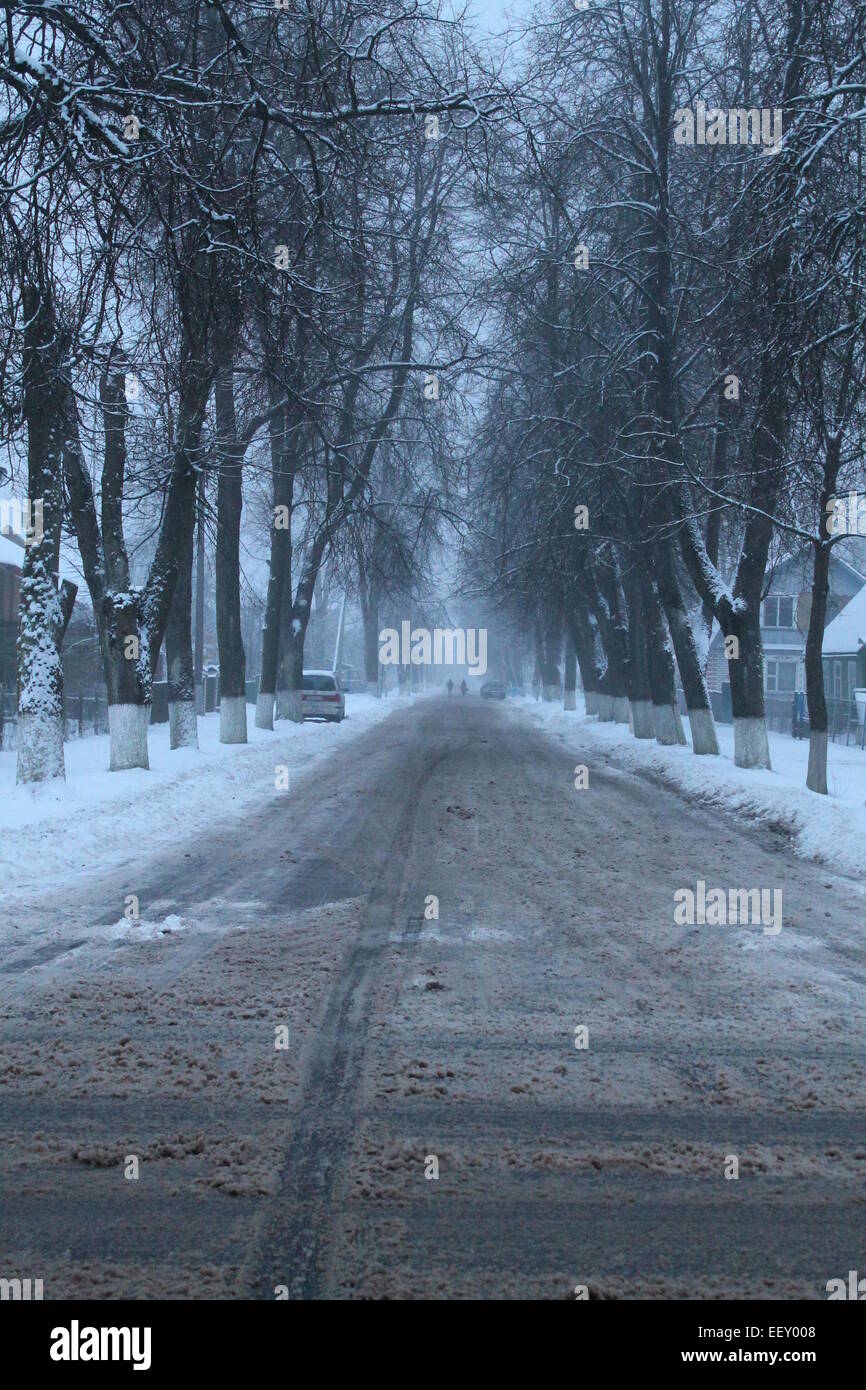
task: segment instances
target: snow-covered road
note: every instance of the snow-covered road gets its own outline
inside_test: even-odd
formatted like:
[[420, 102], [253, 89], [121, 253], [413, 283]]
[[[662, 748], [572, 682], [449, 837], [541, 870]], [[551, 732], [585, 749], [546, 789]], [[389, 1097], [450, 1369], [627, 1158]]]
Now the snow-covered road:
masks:
[[[318, 1296], [572, 1296], [576, 1284], [610, 1296], [825, 1296], [826, 1282], [863, 1264], [866, 900], [862, 887], [794, 856], [782, 834], [734, 822], [615, 762], [600, 740], [538, 729], [525, 708], [458, 698], [420, 700], [346, 742], [279, 798], [270, 788], [157, 854], [143, 852], [17, 907], [32, 925], [0, 966], [2, 1274], [45, 1279], [45, 1296], [145, 1297]], [[675, 925], [674, 894], [701, 881], [712, 887], [782, 890], [783, 927]], [[144, 928], [115, 926], [126, 894], [138, 896]], [[575, 764], [588, 766], [589, 788], [575, 790]]]

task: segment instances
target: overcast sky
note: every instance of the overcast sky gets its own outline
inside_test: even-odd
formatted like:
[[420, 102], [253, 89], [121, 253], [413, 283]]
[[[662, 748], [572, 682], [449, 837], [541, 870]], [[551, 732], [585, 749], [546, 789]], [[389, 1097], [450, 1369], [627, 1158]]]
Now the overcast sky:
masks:
[[505, 28], [508, 14], [521, 18], [529, 15], [531, 8], [531, 0], [468, 0], [468, 5], [478, 24], [492, 33], [500, 32]]

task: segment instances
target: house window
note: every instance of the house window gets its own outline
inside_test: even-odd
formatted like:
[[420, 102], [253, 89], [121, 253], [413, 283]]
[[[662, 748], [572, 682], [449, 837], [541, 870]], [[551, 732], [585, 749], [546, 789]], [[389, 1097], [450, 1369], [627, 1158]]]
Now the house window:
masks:
[[842, 680], [841, 661], [833, 660], [833, 698], [840, 701], [842, 697]]
[[726, 664], [719, 650], [712, 650], [708, 659], [706, 673], [707, 686], [709, 690], [717, 692], [721, 691], [723, 680], [727, 680]]
[[793, 693], [796, 688], [796, 677], [797, 663], [793, 661], [766, 659], [765, 687], [766, 693]]
[[794, 627], [795, 603], [793, 596], [773, 595], [764, 600], [763, 609], [763, 626], [773, 628], [790, 628]]
[[847, 665], [847, 697], [849, 701], [853, 701], [853, 694], [856, 684], [856, 660], [848, 660]]

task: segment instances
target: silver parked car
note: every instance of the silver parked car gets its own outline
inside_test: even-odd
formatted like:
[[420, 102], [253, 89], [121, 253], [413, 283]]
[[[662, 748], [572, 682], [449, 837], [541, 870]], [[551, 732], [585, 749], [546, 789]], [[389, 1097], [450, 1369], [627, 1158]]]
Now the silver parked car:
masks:
[[345, 697], [340, 687], [338, 679], [333, 672], [321, 670], [304, 670], [303, 675], [302, 704], [302, 718], [319, 718], [331, 722], [341, 722], [345, 715]]

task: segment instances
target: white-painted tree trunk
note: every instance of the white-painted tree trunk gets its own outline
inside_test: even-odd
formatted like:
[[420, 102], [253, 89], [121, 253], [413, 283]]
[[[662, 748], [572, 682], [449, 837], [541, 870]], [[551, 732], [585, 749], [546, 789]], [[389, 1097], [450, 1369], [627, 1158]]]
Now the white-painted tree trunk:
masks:
[[612, 722], [614, 719], [614, 701], [611, 695], [604, 693], [598, 693], [598, 717], [600, 722]]
[[765, 720], [761, 717], [734, 717], [734, 761], [736, 766], [747, 768], [771, 768], [768, 739]]
[[195, 701], [169, 701], [169, 710], [170, 746], [173, 751], [180, 748], [198, 748], [197, 722]]
[[65, 766], [63, 746], [63, 721], [62, 714], [47, 711], [43, 713], [19, 711], [16, 728], [17, 758], [16, 779], [18, 783], [35, 782], [65, 777]]
[[598, 715], [599, 709], [598, 701], [599, 699], [597, 691], [585, 692], [585, 706], [587, 715]]
[[681, 715], [677, 704], [673, 706], [677, 735], [677, 741], [679, 745], [687, 746], [687, 739], [685, 733]]
[[827, 776], [828, 732], [824, 731], [810, 731], [808, 767], [807, 772], [807, 788], [817, 793], [828, 794]]
[[64, 610], [58, 589], [48, 539], [46, 535], [42, 544], [28, 548], [23, 559], [18, 619], [19, 627], [16, 646], [18, 681], [17, 761], [16, 777], [19, 784], [65, 777], [62, 662], [60, 655], [61, 635], [65, 629]]
[[380, 694], [379, 681], [368, 681], [366, 684], [366, 693], [375, 698], [379, 698]]
[[247, 742], [247, 717], [246, 700], [243, 695], [233, 697], [221, 697], [220, 704], [220, 742], [226, 744], [241, 744]]
[[653, 708], [651, 700], [639, 700], [631, 703], [630, 709], [632, 732], [637, 739], [653, 739], [655, 735], [655, 728], [653, 716]]
[[276, 718], [286, 720], [297, 723], [301, 723], [303, 719], [302, 700], [302, 691], [283, 689], [277, 692], [276, 711]]
[[613, 707], [613, 718], [616, 723], [628, 724], [629, 720], [629, 702], [627, 697], [623, 696], [614, 698]]
[[274, 696], [268, 693], [259, 693], [256, 704], [255, 723], [255, 728], [273, 730]]
[[108, 705], [108, 714], [110, 754], [110, 771], [136, 768], [149, 769], [148, 744], [148, 733], [152, 706], [130, 703]]
[[576, 710], [576, 692], [573, 690], [565, 690], [563, 706], [565, 711], [572, 711]]
[[688, 710], [688, 717], [691, 731], [693, 752], [697, 754], [718, 755], [719, 749], [712, 712], [706, 709]]
[[560, 696], [560, 686], [546, 683], [543, 687], [543, 702], [554, 702], [559, 700]]
[[672, 705], [654, 705], [652, 709], [656, 740], [662, 745], [669, 746], [680, 743], [679, 735], [680, 729], [677, 709]]

